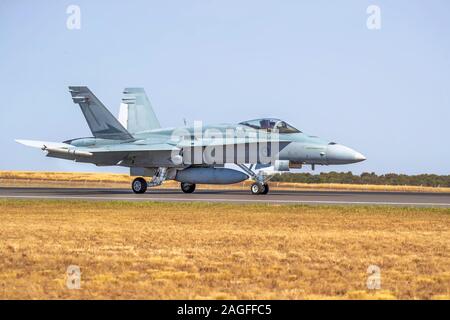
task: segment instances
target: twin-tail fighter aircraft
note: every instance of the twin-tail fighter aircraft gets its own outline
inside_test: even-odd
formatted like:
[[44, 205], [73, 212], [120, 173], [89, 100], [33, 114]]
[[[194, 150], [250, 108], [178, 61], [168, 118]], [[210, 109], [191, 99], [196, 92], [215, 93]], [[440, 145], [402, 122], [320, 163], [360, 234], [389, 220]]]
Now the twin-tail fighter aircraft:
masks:
[[[118, 119], [115, 118], [92, 92], [85, 86], [71, 86], [69, 89], [74, 103], [79, 105], [92, 133], [93, 137], [71, 139], [61, 143], [25, 140], [15, 140], [21, 144], [42, 149], [50, 157], [94, 164], [98, 166], [121, 166], [130, 168], [130, 175], [136, 177], [132, 183], [132, 190], [137, 194], [145, 193], [149, 187], [159, 186], [166, 180], [175, 180], [181, 183], [181, 190], [185, 193], [193, 193], [197, 184], [233, 184], [249, 179], [255, 181], [251, 186], [251, 194], [267, 194], [269, 190], [268, 182], [274, 175], [291, 172], [290, 168], [299, 168], [303, 165], [327, 165], [356, 163], [366, 159], [362, 154], [342, 145], [303, 133], [283, 120], [268, 118], [246, 121], [235, 124], [224, 124], [205, 126], [196, 121], [193, 126], [186, 126], [175, 128], [162, 128], [145, 93], [142, 88], [125, 88]], [[143, 177], [152, 177], [148, 181]]]

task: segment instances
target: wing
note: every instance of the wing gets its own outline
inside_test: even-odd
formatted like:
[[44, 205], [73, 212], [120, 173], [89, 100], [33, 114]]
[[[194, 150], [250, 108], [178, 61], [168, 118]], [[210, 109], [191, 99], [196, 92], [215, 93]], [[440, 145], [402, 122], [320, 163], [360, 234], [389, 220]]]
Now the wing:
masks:
[[215, 164], [236, 163], [240, 164], [251, 163], [266, 163], [268, 158], [274, 157], [291, 141], [280, 141], [276, 149], [271, 145], [269, 140], [239, 138], [231, 142], [219, 139], [210, 140], [204, 139], [199, 141], [193, 140], [183, 140], [177, 144], [158, 141], [141, 143], [119, 143], [96, 147], [78, 147], [65, 143], [25, 140], [15, 140], [19, 143], [46, 151], [48, 157], [52, 157], [80, 162], [92, 163], [101, 166], [150, 167], [177, 167], [192, 164]]
[[48, 157], [52, 157], [80, 162], [92, 163], [101, 166], [112, 166], [116, 165], [127, 166], [158, 167], [162, 166], [169, 167], [173, 167], [177, 165], [172, 162], [172, 153], [177, 154], [181, 149], [171, 144], [164, 143], [144, 144], [140, 145], [134, 144], [116, 144], [99, 147], [78, 147], [64, 143], [42, 141], [26, 140], [15, 140], [17, 142], [30, 147], [38, 148], [46, 152]]

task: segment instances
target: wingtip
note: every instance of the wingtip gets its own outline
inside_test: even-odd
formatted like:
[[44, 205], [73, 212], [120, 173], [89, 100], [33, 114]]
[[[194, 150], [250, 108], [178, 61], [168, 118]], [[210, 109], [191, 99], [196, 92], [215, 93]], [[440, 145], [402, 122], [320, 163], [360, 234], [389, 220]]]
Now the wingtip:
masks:
[[28, 140], [22, 139], [15, 139], [14, 141], [17, 143], [27, 146], [32, 147], [41, 147], [42, 143], [39, 141]]
[[14, 139], [15, 142], [21, 144], [25, 144], [27, 140], [21, 139]]
[[46, 146], [54, 148], [58, 148], [65, 147], [69, 146], [69, 145], [65, 143], [55, 142], [42, 141], [30, 140], [19, 139], [15, 139], [16, 142], [23, 145], [30, 147], [42, 149], [43, 148]]

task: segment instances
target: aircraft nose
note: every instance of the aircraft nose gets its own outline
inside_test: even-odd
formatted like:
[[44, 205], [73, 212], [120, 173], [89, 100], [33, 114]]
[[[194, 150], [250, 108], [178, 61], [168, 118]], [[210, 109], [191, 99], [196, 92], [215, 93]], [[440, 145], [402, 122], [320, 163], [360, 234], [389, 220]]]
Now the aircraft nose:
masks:
[[327, 146], [327, 150], [326, 154], [327, 156], [327, 160], [329, 164], [346, 164], [360, 162], [366, 160], [366, 157], [360, 153], [350, 148], [343, 145], [336, 144], [332, 144]]

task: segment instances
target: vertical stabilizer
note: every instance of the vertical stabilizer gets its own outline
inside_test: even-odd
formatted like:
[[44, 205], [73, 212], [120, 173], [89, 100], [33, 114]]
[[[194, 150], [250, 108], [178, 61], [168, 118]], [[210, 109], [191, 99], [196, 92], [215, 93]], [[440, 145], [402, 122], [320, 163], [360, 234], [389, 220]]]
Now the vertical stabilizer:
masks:
[[130, 140], [134, 138], [105, 107], [100, 101], [87, 87], [81, 86], [70, 86], [69, 89], [74, 103], [79, 104], [80, 107], [91, 131], [94, 137], [103, 139], [122, 140]]
[[124, 88], [124, 94], [120, 108], [119, 120], [126, 128], [132, 134], [143, 132], [161, 128], [160, 124], [155, 114], [148, 98], [143, 88]]

